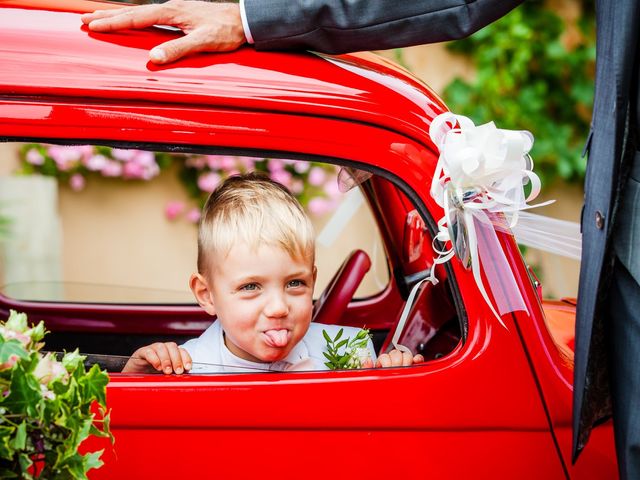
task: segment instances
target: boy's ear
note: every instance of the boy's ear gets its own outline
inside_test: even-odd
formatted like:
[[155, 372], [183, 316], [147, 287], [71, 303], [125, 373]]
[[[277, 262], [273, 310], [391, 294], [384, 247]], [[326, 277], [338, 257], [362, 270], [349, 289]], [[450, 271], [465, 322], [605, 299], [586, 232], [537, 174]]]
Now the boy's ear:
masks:
[[313, 286], [312, 293], [315, 289], [315, 288], [317, 277], [317, 268], [314, 264], [313, 269]]
[[205, 277], [198, 273], [191, 274], [189, 281], [189, 286], [200, 306], [210, 315], [215, 315], [216, 313], [209, 285]]

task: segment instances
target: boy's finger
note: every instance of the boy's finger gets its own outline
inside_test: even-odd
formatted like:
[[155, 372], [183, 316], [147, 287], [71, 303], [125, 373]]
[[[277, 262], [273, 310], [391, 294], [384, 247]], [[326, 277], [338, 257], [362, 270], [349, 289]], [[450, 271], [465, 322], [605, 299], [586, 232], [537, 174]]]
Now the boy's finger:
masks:
[[399, 366], [403, 365], [403, 353], [398, 350], [395, 349], [390, 352], [389, 353], [389, 358], [390, 356], [392, 366]]
[[409, 352], [402, 352], [402, 366], [411, 366], [413, 363], [413, 355]]
[[389, 354], [383, 354], [378, 357], [376, 365], [379, 367], [386, 368], [392, 366], [391, 361]]
[[363, 362], [362, 361], [361, 368], [373, 368], [374, 364], [372, 359], [370, 358], [366, 358]]
[[416, 354], [413, 359], [414, 364], [423, 363], [425, 360], [422, 354]]
[[178, 349], [180, 353], [182, 358], [182, 362], [186, 371], [187, 371], [191, 370], [192, 366], [192, 360], [190, 355], [187, 350], [184, 349], [179, 347]]
[[[170, 355], [166, 345], [163, 343], [157, 342], [151, 346], [154, 351], [160, 359], [161, 366], [161, 370], [166, 374], [171, 374], [173, 371], [171, 356]], [[160, 370], [160, 368], [157, 369]]]
[[145, 360], [154, 368], [157, 370], [161, 370], [162, 365], [159, 357], [152, 347], [147, 347], [140, 353], [142, 353], [141, 357]]
[[182, 361], [182, 357], [178, 347], [176, 343], [172, 342], [167, 342], [165, 345], [169, 354], [171, 363], [172, 369], [176, 374], [182, 374], [184, 371], [184, 369]]

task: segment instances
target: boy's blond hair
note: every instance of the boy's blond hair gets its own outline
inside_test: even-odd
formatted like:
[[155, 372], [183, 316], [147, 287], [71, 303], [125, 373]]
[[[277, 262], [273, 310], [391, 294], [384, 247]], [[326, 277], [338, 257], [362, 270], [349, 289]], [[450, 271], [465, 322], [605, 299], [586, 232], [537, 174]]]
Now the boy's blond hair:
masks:
[[235, 244], [242, 242], [246, 244], [253, 250], [264, 244], [283, 248], [295, 259], [309, 260], [313, 265], [315, 254], [315, 245], [314, 232], [310, 220], [297, 200], [286, 187], [272, 180], [265, 174], [256, 172], [229, 177], [213, 191], [205, 204], [199, 226], [198, 241], [198, 272], [207, 275], [212, 257], [224, 258]]

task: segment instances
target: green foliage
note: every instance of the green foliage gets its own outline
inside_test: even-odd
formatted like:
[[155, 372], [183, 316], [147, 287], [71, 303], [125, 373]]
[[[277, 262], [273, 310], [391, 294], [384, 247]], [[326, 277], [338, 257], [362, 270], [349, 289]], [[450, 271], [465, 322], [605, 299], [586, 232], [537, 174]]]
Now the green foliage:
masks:
[[327, 351], [322, 353], [328, 361], [324, 363], [330, 370], [349, 369], [357, 369], [362, 367], [363, 363], [369, 356], [368, 344], [370, 337], [369, 329], [361, 329], [352, 340], [350, 337], [342, 339], [343, 329], [341, 328], [333, 339], [329, 335], [324, 329], [323, 334], [327, 347]]
[[10, 233], [11, 221], [7, 216], [3, 215], [1, 209], [1, 204], [0, 206], [0, 241], [6, 238], [9, 234]]
[[[26, 315], [11, 311], [9, 319], [0, 325], [0, 478], [55, 479], [86, 479], [88, 470], [103, 465], [99, 459], [101, 451], [81, 455], [78, 451], [80, 444], [90, 435], [112, 438], [109, 428], [109, 417], [106, 411], [105, 396], [108, 375], [95, 364], [87, 373], [82, 358], [77, 352], [66, 353], [60, 362], [51, 354], [43, 355], [40, 351], [45, 333], [43, 322], [29, 329]], [[97, 403], [98, 419], [92, 411], [93, 403]]]
[[536, 171], [545, 183], [560, 177], [566, 181], [583, 181], [586, 164], [580, 156], [588, 132], [593, 96], [593, 78], [595, 55], [595, 40], [592, 2], [583, 2], [583, 15], [578, 24], [579, 39], [573, 49], [564, 48], [562, 35], [566, 28], [562, 20], [539, 1], [528, 1], [509, 14], [466, 39], [450, 43], [448, 47], [454, 52], [471, 56], [477, 68], [477, 77], [471, 84], [457, 78], [445, 89], [444, 98], [452, 112], [471, 117], [477, 125], [494, 120], [499, 128], [530, 130], [535, 135], [535, 143], [531, 153], [536, 165]]

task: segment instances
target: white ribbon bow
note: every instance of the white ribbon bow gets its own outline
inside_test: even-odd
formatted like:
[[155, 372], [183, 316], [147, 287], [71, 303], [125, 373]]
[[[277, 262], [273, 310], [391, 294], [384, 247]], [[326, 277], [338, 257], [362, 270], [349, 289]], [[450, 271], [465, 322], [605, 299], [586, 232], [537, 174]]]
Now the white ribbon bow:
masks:
[[[480, 272], [480, 256], [484, 264], [490, 261], [493, 274], [502, 275], [512, 275], [505, 258], [486, 258], [494, 255], [480, 255], [481, 249], [493, 253], [502, 249], [479, 246], [477, 228], [487, 226], [489, 234], [483, 233], [484, 242], [494, 243], [498, 247], [495, 229], [506, 230], [516, 225], [519, 212], [551, 203], [550, 202], [529, 206], [528, 202], [536, 198], [540, 191], [540, 178], [532, 171], [533, 165], [529, 152], [533, 144], [533, 137], [530, 132], [499, 129], [491, 122], [477, 127], [469, 118], [448, 112], [435, 117], [430, 128], [430, 137], [441, 152], [431, 186], [431, 196], [444, 210], [444, 216], [438, 223], [438, 232], [434, 239], [434, 249], [438, 256], [434, 261], [429, 279], [436, 284], [435, 269], [437, 264], [445, 263], [457, 254], [467, 268], [471, 267], [477, 285], [483, 297], [500, 323], [504, 326], [498, 312], [490, 300]], [[494, 289], [498, 309], [503, 312], [526, 308], [522, 298], [499, 298]], [[435, 240], [441, 241], [445, 249], [438, 249]], [[529, 194], [524, 193], [527, 183], [531, 186]], [[485, 274], [489, 274], [485, 265]]]

